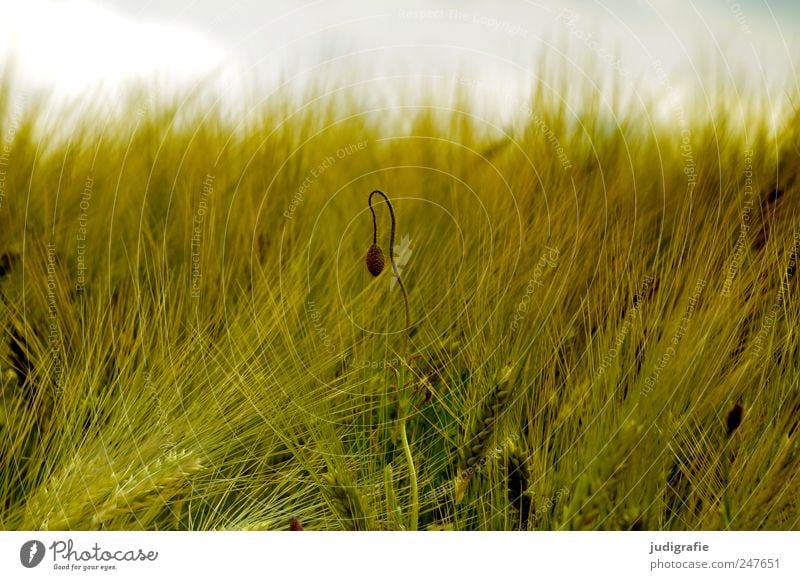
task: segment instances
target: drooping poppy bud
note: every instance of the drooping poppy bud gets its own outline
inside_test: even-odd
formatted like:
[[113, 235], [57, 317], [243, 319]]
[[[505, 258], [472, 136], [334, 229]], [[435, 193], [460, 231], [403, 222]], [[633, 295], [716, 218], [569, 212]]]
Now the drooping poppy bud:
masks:
[[373, 276], [377, 277], [383, 270], [385, 263], [384, 255], [381, 249], [378, 245], [374, 244], [369, 247], [366, 257], [366, 264], [369, 271]]

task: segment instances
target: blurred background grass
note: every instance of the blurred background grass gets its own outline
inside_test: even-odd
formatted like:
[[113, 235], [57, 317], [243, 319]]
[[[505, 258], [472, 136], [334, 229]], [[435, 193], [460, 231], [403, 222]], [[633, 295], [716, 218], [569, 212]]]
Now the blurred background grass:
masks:
[[[790, 106], [773, 119], [767, 94], [732, 95], [724, 86], [710, 99], [672, 103], [666, 117], [654, 113], [664, 102], [613, 98], [589, 78], [568, 78], [547, 59], [528, 97], [510, 104], [509, 121], [499, 126], [472, 112], [471, 84], [464, 81], [446, 99], [432, 90], [381, 108], [366, 105], [363, 85], [327, 90], [322, 79], [302, 94], [278, 90], [238, 117], [209, 102], [201, 91], [169, 97], [138, 86], [116, 108], [54, 113], [42, 96], [28, 95], [23, 108], [15, 107], [13, 74], [3, 76], [0, 117], [3, 138], [0, 252], [2, 406], [0, 410], [0, 528], [12, 529], [286, 529], [293, 514], [309, 529], [397, 529], [410, 511], [407, 467], [396, 445], [397, 386], [393, 375], [405, 326], [401, 296], [387, 272], [373, 280], [362, 261], [373, 236], [366, 197], [376, 187], [390, 195], [398, 218], [398, 239], [408, 234], [413, 254], [402, 272], [411, 304], [416, 397], [408, 431], [420, 481], [420, 527], [431, 529], [792, 529], [798, 528], [798, 359], [796, 258], [798, 249], [798, 115]], [[489, 444], [474, 448], [474, 425], [492, 403], [492, 388], [509, 366], [512, 394], [489, 426]], [[452, 489], [459, 458], [467, 454], [481, 465], [458, 504]], [[378, 205], [379, 240], [388, 254], [388, 214]]]

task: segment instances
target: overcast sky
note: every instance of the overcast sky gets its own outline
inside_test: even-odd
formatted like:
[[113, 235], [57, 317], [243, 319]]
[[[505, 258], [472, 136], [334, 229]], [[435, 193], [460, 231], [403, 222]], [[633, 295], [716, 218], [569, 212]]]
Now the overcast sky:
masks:
[[679, 92], [706, 89], [712, 64], [718, 73], [759, 86], [769, 81], [777, 88], [794, 82], [794, 64], [800, 56], [800, 3], [796, 0], [631, 0], [503, 1], [481, 2], [465, 0], [419, 2], [248, 0], [0, 0], [0, 55], [13, 56], [18, 74], [30, 85], [53, 88], [59, 94], [75, 95], [99, 85], [110, 87], [130, 79], [159, 75], [180, 84], [214, 72], [227, 98], [241, 98], [241, 86], [267, 87], [278, 78], [310, 79], [317, 73], [347, 74], [350, 80], [403, 77], [402, 84], [408, 87], [410, 77], [432, 75], [451, 83], [460, 70], [491, 90], [516, 90], [532, 80], [536, 57], [544, 47], [557, 51], [567, 44], [572, 54], [593, 53], [602, 72], [627, 83], [653, 84], [660, 71], [669, 76], [672, 87]]

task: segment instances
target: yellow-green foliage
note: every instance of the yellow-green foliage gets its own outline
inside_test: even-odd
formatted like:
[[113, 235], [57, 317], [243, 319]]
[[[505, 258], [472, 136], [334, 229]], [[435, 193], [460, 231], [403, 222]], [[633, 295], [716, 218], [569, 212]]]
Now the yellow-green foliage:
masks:
[[[790, 107], [771, 118], [758, 95], [720, 94], [715, 104], [687, 102], [679, 114], [653, 115], [657, 102], [607, 102], [590, 82], [561, 83], [545, 74], [502, 126], [473, 116], [467, 88], [452, 101], [425, 95], [393, 109], [367, 106], [360, 88], [266, 96], [256, 107], [235, 114], [198, 96], [173, 100], [144, 92], [111, 109], [95, 103], [56, 109], [29, 94], [22, 109], [12, 106], [10, 78], [0, 94], [2, 174], [0, 205], [0, 374], [0, 528], [12, 529], [287, 529], [294, 514], [306, 529], [394, 529], [411, 513], [408, 466], [397, 439], [398, 389], [413, 389], [408, 434], [419, 483], [419, 527], [435, 529], [797, 529], [800, 419], [797, 252], [800, 235], [800, 120]], [[409, 385], [396, 385], [405, 322], [402, 296], [390, 283], [391, 267], [374, 280], [363, 263], [373, 235], [366, 197], [374, 188], [388, 192], [398, 217], [397, 239], [410, 235], [412, 255], [402, 270], [411, 308]], [[459, 461], [473, 468], [461, 502], [454, 497]], [[388, 215], [378, 207], [380, 241], [388, 261]], [[730, 433], [725, 419], [737, 403], [743, 410], [741, 424]], [[493, 390], [506, 371], [512, 379], [500, 400]]]

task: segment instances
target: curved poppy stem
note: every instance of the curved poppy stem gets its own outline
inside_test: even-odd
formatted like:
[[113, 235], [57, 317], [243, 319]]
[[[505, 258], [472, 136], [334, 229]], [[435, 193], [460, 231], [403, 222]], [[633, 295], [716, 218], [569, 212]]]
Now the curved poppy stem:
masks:
[[419, 507], [419, 499], [417, 475], [412, 453], [407, 434], [408, 406], [405, 392], [405, 378], [410, 362], [408, 354], [408, 345], [411, 327], [409, 302], [407, 292], [394, 258], [394, 246], [396, 230], [396, 220], [392, 204], [386, 194], [379, 190], [373, 190], [368, 199], [369, 208], [372, 214], [373, 224], [373, 245], [377, 245], [377, 219], [372, 203], [373, 196], [377, 194], [383, 198], [388, 207], [391, 219], [391, 226], [389, 256], [393, 271], [402, 292], [405, 310], [405, 323], [402, 356], [398, 370], [394, 369], [398, 379], [399, 410], [400, 432], [402, 446], [408, 467], [411, 492], [411, 508], [409, 528], [414, 531], [418, 530]]
[[373, 244], [377, 244], [377, 224], [376, 215], [372, 203], [372, 199], [375, 194], [382, 196], [388, 207], [391, 219], [391, 226], [389, 256], [393, 271], [402, 292], [405, 310], [405, 320], [406, 324], [404, 336], [403, 351], [404, 356], [408, 357], [408, 343], [410, 332], [410, 312], [408, 296], [407, 292], [394, 259], [394, 246], [396, 230], [396, 220], [392, 204], [386, 194], [379, 190], [375, 190], [370, 193], [368, 200], [369, 208], [372, 214], [373, 222]]

